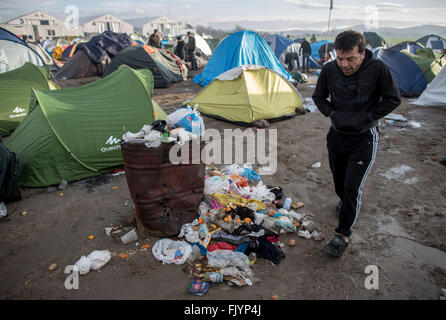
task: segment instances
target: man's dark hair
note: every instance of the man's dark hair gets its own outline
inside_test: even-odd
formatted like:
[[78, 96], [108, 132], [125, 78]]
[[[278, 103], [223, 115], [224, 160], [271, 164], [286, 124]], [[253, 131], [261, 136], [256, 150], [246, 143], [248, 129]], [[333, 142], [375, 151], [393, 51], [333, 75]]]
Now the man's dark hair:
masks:
[[337, 35], [336, 39], [335, 40], [335, 49], [341, 51], [349, 51], [354, 50], [355, 46], [358, 46], [358, 52], [361, 53], [365, 51], [365, 37], [360, 33], [356, 31], [352, 30], [347, 30]]
[[154, 29], [154, 33], [157, 33], [159, 31], [156, 29]]

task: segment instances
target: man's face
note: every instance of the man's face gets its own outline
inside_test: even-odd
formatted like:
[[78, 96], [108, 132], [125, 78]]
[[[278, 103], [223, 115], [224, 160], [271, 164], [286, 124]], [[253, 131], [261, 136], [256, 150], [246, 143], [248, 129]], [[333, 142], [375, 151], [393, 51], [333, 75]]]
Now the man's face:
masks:
[[358, 52], [358, 46], [355, 46], [353, 50], [349, 51], [342, 51], [336, 50], [337, 59], [337, 63], [342, 72], [347, 76], [354, 74], [359, 68], [365, 56], [365, 51], [361, 53]]

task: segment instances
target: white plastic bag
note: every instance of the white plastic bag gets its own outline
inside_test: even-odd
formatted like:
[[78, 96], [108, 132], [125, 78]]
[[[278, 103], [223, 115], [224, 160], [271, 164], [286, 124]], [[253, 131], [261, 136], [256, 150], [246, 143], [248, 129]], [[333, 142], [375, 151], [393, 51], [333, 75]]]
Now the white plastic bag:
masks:
[[194, 230], [193, 231], [193, 227], [192, 223], [188, 223], [183, 225], [180, 233], [178, 236], [179, 238], [183, 238], [183, 237], [190, 243], [196, 243], [200, 241], [199, 236], [199, 232]]
[[84, 275], [86, 274], [90, 271], [91, 263], [90, 259], [83, 255], [74, 265], [78, 270], [80, 275]]
[[189, 106], [182, 108], [178, 109], [172, 113], [167, 116], [166, 121], [168, 126], [172, 127], [176, 125], [182, 127], [187, 131], [193, 133], [198, 136], [200, 136], [204, 134], [205, 129], [203, 120], [198, 109], [198, 104], [193, 109]]
[[241, 252], [236, 252], [228, 250], [215, 250], [211, 252], [207, 251], [208, 265], [211, 267], [220, 268], [233, 267], [237, 267], [246, 270], [250, 268], [250, 262], [248, 256]]
[[218, 176], [211, 176], [213, 177], [208, 177], [205, 181], [204, 195], [205, 194], [206, 194], [210, 195], [214, 193], [225, 193], [229, 188], [229, 181]]
[[183, 264], [187, 259], [192, 252], [192, 248], [191, 245], [184, 241], [176, 241], [172, 240], [165, 238], [167, 239], [161, 239], [156, 242], [152, 249], [152, 252], [156, 259], [161, 261], [165, 264], [169, 264], [173, 263], [178, 264]]
[[146, 141], [145, 145], [149, 148], [156, 148], [160, 146], [162, 137], [161, 132], [153, 130], [146, 133], [144, 137], [144, 141]]
[[95, 271], [99, 270], [109, 262], [111, 258], [111, 255], [110, 251], [106, 250], [96, 250], [92, 252], [86, 258], [90, 260], [91, 265], [90, 266], [90, 270], [94, 270]]

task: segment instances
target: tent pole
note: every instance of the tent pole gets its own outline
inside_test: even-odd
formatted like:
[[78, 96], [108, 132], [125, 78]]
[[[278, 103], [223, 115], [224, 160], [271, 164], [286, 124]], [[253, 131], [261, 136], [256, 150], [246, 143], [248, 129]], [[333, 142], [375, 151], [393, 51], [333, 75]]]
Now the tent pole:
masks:
[[327, 36], [326, 45], [325, 56], [329, 55], [328, 54], [328, 40], [330, 25], [331, 15], [331, 11], [333, 7], [333, 0], [330, 0], [329, 17], [328, 21]]

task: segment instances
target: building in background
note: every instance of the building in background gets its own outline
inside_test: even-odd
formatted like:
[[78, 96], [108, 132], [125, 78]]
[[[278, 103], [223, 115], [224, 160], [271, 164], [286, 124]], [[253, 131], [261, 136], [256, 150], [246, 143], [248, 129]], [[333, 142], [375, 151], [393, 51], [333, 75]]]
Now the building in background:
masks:
[[181, 23], [176, 22], [169, 18], [170, 17], [157, 17], [143, 25], [142, 30], [142, 36], [150, 36], [156, 28], [160, 34], [164, 37], [170, 37], [168, 38], [174, 37], [183, 33]]
[[80, 36], [82, 32], [81, 28], [66, 28], [64, 21], [45, 13], [39, 9], [30, 13], [11, 19], [5, 24], [1, 24], [0, 26], [17, 35], [22, 37], [23, 40], [28, 41], [35, 41], [49, 39], [53, 39], [70, 36]]
[[86, 37], [90, 37], [102, 33], [106, 31], [112, 31], [116, 33], [124, 33], [130, 35], [134, 32], [134, 27], [129, 23], [123, 20], [108, 14], [97, 17], [88, 17], [79, 19], [80, 24], [83, 25], [83, 35]]

